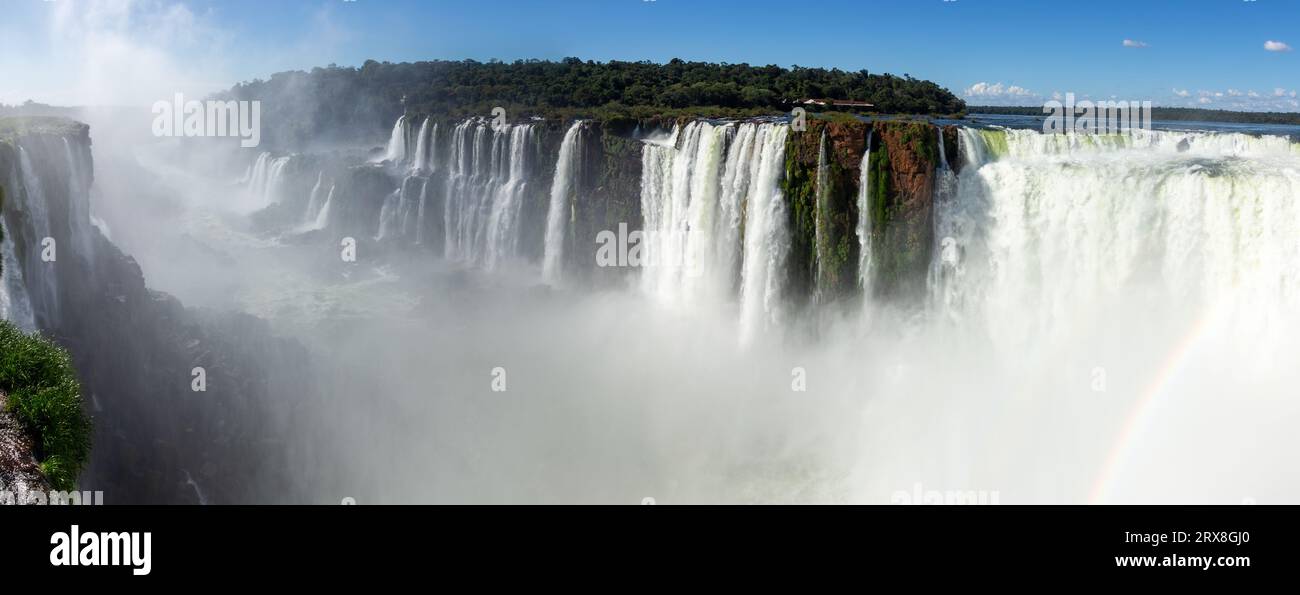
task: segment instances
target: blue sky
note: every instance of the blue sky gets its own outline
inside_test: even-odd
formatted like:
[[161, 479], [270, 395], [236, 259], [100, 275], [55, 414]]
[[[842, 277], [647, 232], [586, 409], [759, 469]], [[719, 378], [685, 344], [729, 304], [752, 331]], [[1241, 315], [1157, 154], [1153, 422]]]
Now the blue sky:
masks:
[[1300, 111], [1300, 54], [1300, 4], [1299, 0], [1096, 0], [1071, 4], [1033, 0], [823, 0], [807, 3], [759, 0], [187, 0], [0, 0], [0, 74], [0, 102], [12, 103], [29, 98], [56, 103], [148, 103], [177, 91], [200, 94], [279, 71], [329, 64], [356, 65], [369, 58], [382, 60], [562, 58], [649, 60], [685, 59], [866, 69], [933, 79], [974, 103], [1036, 105], [1058, 93], [1072, 92], [1081, 97], [1151, 100], [1161, 105]]

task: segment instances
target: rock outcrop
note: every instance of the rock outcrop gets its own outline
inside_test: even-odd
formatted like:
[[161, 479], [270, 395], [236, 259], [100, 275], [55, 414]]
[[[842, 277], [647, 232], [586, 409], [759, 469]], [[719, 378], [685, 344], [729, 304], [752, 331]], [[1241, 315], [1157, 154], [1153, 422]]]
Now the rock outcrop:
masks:
[[[48, 492], [50, 487], [41, 473], [39, 465], [35, 458], [31, 439], [15, 415], [9, 412], [7, 395], [0, 389], [0, 504], [20, 503], [25, 501], [24, 495], [33, 492]], [[9, 498], [13, 498], [13, 502], [5, 501]]]
[[[199, 503], [191, 482], [202, 484], [209, 503], [228, 503], [267, 499], [266, 494], [287, 493], [279, 443], [296, 401], [285, 396], [309, 394], [306, 353], [301, 346], [275, 337], [266, 323], [250, 316], [187, 309], [171, 296], [149, 289], [138, 264], [104, 237], [88, 218], [89, 187], [93, 178], [89, 126], [59, 119], [0, 119], [0, 183], [7, 197], [2, 213], [21, 262], [38, 329], [69, 351], [81, 382], [86, 407], [96, 422], [90, 462], [79, 478], [82, 489], [103, 490], [107, 502], [160, 503]], [[207, 392], [192, 391], [193, 369], [202, 367], [206, 376]], [[57, 245], [57, 259], [48, 262], [38, 257], [48, 237]]]

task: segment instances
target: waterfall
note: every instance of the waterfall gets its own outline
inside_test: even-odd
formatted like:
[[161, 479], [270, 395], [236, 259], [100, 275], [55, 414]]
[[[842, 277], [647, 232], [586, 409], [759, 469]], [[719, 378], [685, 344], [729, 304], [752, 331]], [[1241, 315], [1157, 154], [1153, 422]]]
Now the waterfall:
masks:
[[430, 180], [426, 178], [421, 188], [419, 203], [416, 216], [416, 244], [423, 245], [425, 240], [424, 237], [426, 226], [426, 217], [427, 203], [429, 199], [428, 193]]
[[399, 207], [401, 202], [402, 188], [398, 188], [388, 195], [385, 199], [382, 205], [379, 223], [379, 228], [375, 240], [384, 240], [392, 238], [397, 232]]
[[27, 333], [35, 330], [36, 326], [29, 296], [23, 278], [22, 269], [17, 259], [13, 240], [2, 214], [0, 214], [0, 259], [0, 319], [8, 320]]
[[669, 138], [651, 137], [643, 140], [641, 198], [644, 226], [643, 251], [649, 262], [642, 265], [641, 286], [644, 292], [668, 302], [696, 301], [702, 298], [732, 298], [739, 286], [742, 340], [747, 342], [780, 317], [789, 248], [787, 212], [781, 187], [788, 125], [752, 122], [717, 124], [697, 120], [675, 128]]
[[939, 307], [951, 314], [986, 321], [992, 336], [1013, 347], [1030, 335], [1076, 330], [1088, 320], [1087, 308], [1142, 292], [1174, 302], [1225, 306], [1239, 316], [1234, 327], [1244, 332], [1267, 333], [1271, 322], [1292, 316], [1300, 307], [1300, 178], [1300, 158], [1287, 138], [1223, 133], [1136, 131], [1133, 136], [1046, 135], [1024, 130], [964, 131], [960, 136], [965, 165], [950, 204], [936, 204], [935, 216], [942, 243], [930, 281]]
[[260, 208], [276, 203], [280, 200], [280, 189], [283, 182], [282, 173], [292, 157], [286, 156], [277, 158], [268, 152], [262, 152], [253, 166], [248, 182], [248, 188], [252, 197], [257, 199], [256, 206]]
[[486, 268], [492, 270], [506, 260], [517, 256], [519, 232], [519, 215], [530, 174], [528, 152], [532, 144], [533, 127], [529, 125], [513, 126], [509, 131], [509, 154], [506, 166], [508, 173], [505, 183], [498, 187], [491, 206], [491, 213], [487, 221]]
[[428, 169], [429, 157], [429, 146], [430, 118], [426, 117], [420, 127], [417, 138], [417, 142], [415, 154], [411, 166], [413, 171], [422, 171]]
[[874, 129], [868, 131], [864, 153], [860, 165], [858, 194], [857, 198], [858, 218], [856, 230], [860, 249], [858, 267], [858, 282], [864, 293], [864, 301], [869, 302], [871, 289], [871, 276], [873, 260], [871, 236], [873, 232], [871, 216], [870, 191], [871, 185], [870, 168], [871, 146], [874, 136]]
[[562, 277], [565, 241], [569, 216], [569, 206], [570, 194], [573, 188], [573, 176], [576, 169], [576, 162], [582, 157], [577, 148], [583, 121], [576, 121], [568, 129], [562, 140], [551, 188], [544, 241], [543, 280], [550, 284], [558, 284]]
[[[446, 189], [445, 213], [446, 255], [450, 258], [491, 269], [517, 253], [519, 230], [519, 214], [531, 173], [529, 151], [533, 146], [534, 125], [493, 126], [484, 119], [472, 119], [459, 124], [453, 133]], [[413, 210], [412, 227], [419, 214], [418, 203]]]
[[395, 193], [386, 200], [381, 211], [379, 239], [401, 240], [413, 242], [416, 238], [416, 226], [418, 214], [425, 196], [428, 178], [413, 174], [406, 177]]
[[331, 208], [336, 187], [336, 184], [332, 183], [325, 200], [311, 228], [317, 230], [325, 229], [328, 224]]
[[399, 117], [394, 126], [390, 136], [384, 155], [381, 160], [397, 164], [403, 163], [407, 160], [407, 156], [409, 140], [409, 127], [407, 117], [404, 115]]
[[94, 243], [89, 202], [92, 166], [88, 163], [89, 151], [75, 150], [68, 137], [62, 138], [69, 169], [68, 193], [69, 207], [68, 215], [70, 219], [69, 226], [72, 237], [73, 247], [78, 255], [89, 263], [94, 263]]
[[826, 283], [824, 266], [830, 255], [831, 248], [828, 244], [829, 230], [825, 228], [829, 225], [829, 170], [827, 148], [828, 137], [827, 129], [823, 128], [819, 142], [818, 165], [815, 173], [814, 204], [814, 255], [816, 264], [814, 281], [815, 287], [815, 296], [820, 294]]
[[324, 204], [324, 198], [323, 179], [324, 171], [318, 172], [318, 178], [313, 187], [310, 193], [307, 209], [304, 214], [303, 219], [304, 223], [310, 224], [315, 222]]
[[728, 139], [734, 131], [734, 124], [716, 126], [704, 121], [690, 122], [674, 134], [675, 144], [646, 143], [643, 147], [642, 210], [645, 220], [644, 250], [651, 262], [642, 270], [642, 287], [652, 294], [669, 301], [719, 292], [729, 286], [729, 272], [719, 270], [718, 222], [721, 218], [720, 194], [724, 172], [724, 150]]
[[42, 258], [45, 238], [52, 238], [49, 208], [44, 187], [33, 166], [28, 152], [20, 144], [19, 148], [21, 177], [26, 199], [22, 206], [30, 217], [35, 245], [29, 247], [27, 272], [29, 276], [35, 271], [35, 284], [28, 283], [28, 294], [34, 296], [32, 303], [35, 313], [48, 321], [55, 321], [59, 319], [59, 304], [58, 281], [55, 268], [57, 262], [45, 262]]
[[961, 207], [956, 200], [959, 182], [955, 173], [950, 169], [946, 153], [942, 127], [936, 127], [939, 160], [937, 165], [932, 200], [934, 215], [932, 223], [933, 235], [933, 247], [927, 282], [931, 298], [931, 304], [940, 304], [944, 312], [951, 312], [951, 307], [959, 301], [960, 297], [954, 290], [956, 279], [962, 275], [965, 269], [962, 263], [962, 243], [958, 238], [969, 239], [970, 230], [966, 227], [968, 218], [953, 214]]
[[745, 212], [745, 200], [748, 195], [750, 183], [753, 178], [751, 165], [754, 161], [755, 142], [759, 128], [751, 123], [737, 126], [729, 139], [719, 193], [719, 212], [716, 222], [715, 236], [716, 240], [715, 261], [720, 272], [726, 280], [722, 287], [728, 294], [735, 294], [740, 276], [742, 223]]
[[783, 293], [789, 247], [789, 234], [786, 208], [780, 185], [784, 167], [785, 144], [789, 129], [788, 125], [762, 124], [759, 128], [756, 144], [761, 148], [747, 198], [742, 279], [740, 339], [742, 343], [750, 342], [768, 326], [781, 321]]

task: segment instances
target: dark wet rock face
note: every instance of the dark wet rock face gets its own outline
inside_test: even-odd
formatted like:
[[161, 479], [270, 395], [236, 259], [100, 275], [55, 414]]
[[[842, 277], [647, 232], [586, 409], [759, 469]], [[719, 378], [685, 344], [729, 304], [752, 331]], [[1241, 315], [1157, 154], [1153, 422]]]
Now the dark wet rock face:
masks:
[[[91, 225], [85, 207], [92, 177], [89, 127], [61, 120], [57, 126], [24, 124], [10, 128], [21, 132], [5, 136], [0, 124], [0, 184], [6, 187], [3, 213], [31, 293], [37, 329], [69, 352], [82, 387], [83, 405], [95, 421], [90, 461], [78, 479], [79, 489], [103, 491], [106, 503], [230, 503], [283, 500], [288, 494], [281, 443], [297, 400], [280, 396], [311, 394], [312, 387], [286, 380], [308, 378], [306, 351], [297, 343], [277, 338], [265, 322], [251, 316], [190, 309], [171, 296], [148, 288], [139, 265]], [[58, 243], [58, 259], [53, 265], [29, 257], [40, 249], [44, 229]], [[35, 196], [28, 187], [40, 187], [49, 223], [37, 225]], [[206, 370], [207, 392], [192, 391], [192, 371], [198, 366]], [[23, 151], [31, 162], [26, 173], [17, 161]]]

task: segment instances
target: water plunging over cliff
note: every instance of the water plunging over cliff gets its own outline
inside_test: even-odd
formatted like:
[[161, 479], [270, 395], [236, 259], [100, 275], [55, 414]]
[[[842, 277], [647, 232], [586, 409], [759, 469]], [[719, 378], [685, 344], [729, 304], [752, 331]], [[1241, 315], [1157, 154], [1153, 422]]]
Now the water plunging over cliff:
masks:
[[871, 185], [870, 168], [871, 146], [874, 136], [874, 129], [868, 132], [865, 149], [860, 166], [857, 204], [859, 216], [856, 230], [859, 242], [858, 283], [865, 296], [871, 294], [870, 277], [872, 262], [871, 242], [872, 226], [870, 214], [870, 191]]
[[254, 163], [248, 177], [248, 189], [252, 197], [257, 200], [256, 206], [261, 207], [273, 204], [281, 199], [280, 192], [282, 186], [284, 169], [290, 160], [291, 156], [275, 157], [270, 152], [262, 152]]
[[578, 120], [570, 126], [562, 140], [552, 183], [548, 207], [544, 240], [543, 269], [542, 277], [545, 282], [553, 284], [560, 282], [563, 276], [564, 251], [567, 226], [570, 215], [570, 196], [574, 185], [573, 176], [578, 162], [582, 156], [577, 146], [584, 123]]
[[382, 160], [398, 164], [406, 162], [409, 143], [409, 126], [407, 116], [403, 115], [396, 122], [390, 135], [390, 139], [386, 147]]
[[[25, 192], [25, 201], [16, 206], [27, 211], [31, 219], [31, 232], [34, 243], [29, 247], [26, 267], [27, 289], [38, 320], [42, 317], [48, 321], [56, 321], [59, 317], [59, 303], [58, 278], [54, 262], [46, 262], [41, 258], [47, 237], [53, 239], [49, 205], [43, 182], [35, 170], [27, 150], [19, 145], [21, 182]], [[55, 254], [57, 258], [57, 243]]]
[[769, 323], [780, 319], [785, 279], [785, 262], [789, 251], [786, 209], [780, 186], [788, 125], [751, 122], [716, 125], [699, 120], [676, 129], [668, 139], [647, 141], [643, 148], [641, 199], [645, 233], [645, 251], [651, 262], [641, 271], [641, 287], [648, 293], [668, 302], [729, 298], [739, 286], [743, 340], [749, 340]]
[[766, 328], [782, 321], [785, 280], [785, 267], [789, 252], [789, 234], [786, 208], [779, 184], [782, 174], [786, 139], [790, 130], [787, 125], [760, 124], [756, 146], [760, 148], [750, 160], [752, 179], [747, 199], [742, 280], [740, 341], [749, 342]]
[[445, 208], [446, 253], [448, 257], [491, 269], [517, 255], [519, 211], [533, 164], [530, 153], [534, 129], [532, 125], [495, 126], [484, 120], [469, 120], [457, 126], [453, 132]]
[[16, 257], [15, 246], [4, 217], [0, 214], [0, 235], [4, 236], [0, 244], [0, 303], [0, 319], [8, 320], [26, 332], [35, 331], [35, 322], [30, 300], [20, 264]]
[[1300, 304], [1300, 173], [1300, 156], [1287, 138], [1234, 134], [1136, 130], [1132, 136], [1046, 135], [1029, 130], [960, 130], [963, 167], [955, 197], [936, 196], [937, 251], [930, 281], [935, 301], [945, 312], [989, 326], [994, 335], [1010, 343], [1036, 333], [1078, 330], [1068, 313], [1125, 297], [1142, 287], [1168, 300], [1226, 306], [1239, 315], [1238, 328], [1264, 331], [1268, 320], [1292, 319]]
[[830, 258], [829, 222], [830, 218], [830, 170], [827, 153], [828, 149], [827, 129], [823, 127], [818, 146], [818, 160], [815, 174], [814, 203], [814, 253], [816, 264], [814, 277], [815, 295], [819, 296], [823, 288], [827, 285], [825, 269]]
[[429, 168], [430, 158], [430, 149], [431, 135], [430, 118], [426, 117], [421, 125], [417, 135], [416, 149], [412, 163], [412, 169], [417, 171], [425, 170]]

